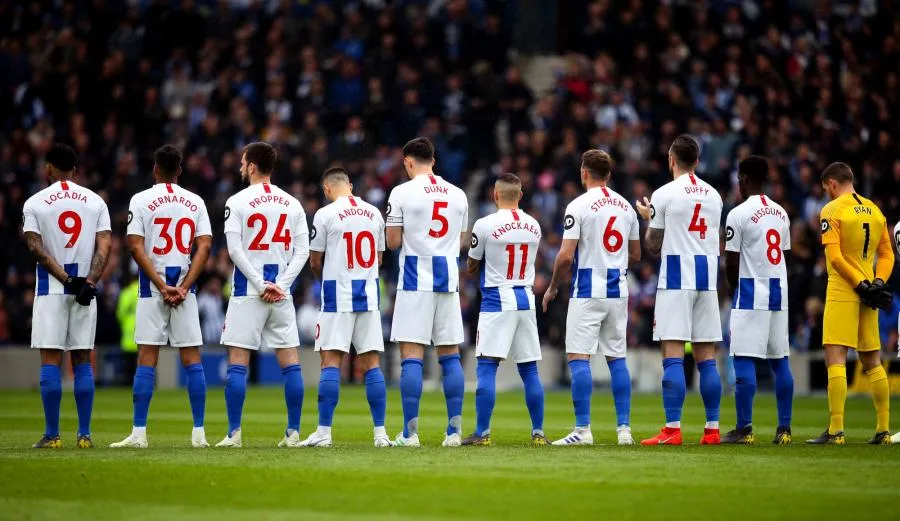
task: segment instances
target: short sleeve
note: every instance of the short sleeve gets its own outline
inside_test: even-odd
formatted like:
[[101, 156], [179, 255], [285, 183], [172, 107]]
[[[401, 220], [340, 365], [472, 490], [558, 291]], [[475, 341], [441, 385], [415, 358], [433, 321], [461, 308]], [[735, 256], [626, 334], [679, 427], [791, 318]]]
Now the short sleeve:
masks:
[[839, 211], [835, 209], [826, 207], [822, 210], [820, 223], [822, 236], [821, 241], [822, 245], [835, 244], [840, 244], [840, 228]]
[[402, 199], [398, 193], [398, 189], [396, 187], [389, 195], [386, 211], [386, 226], [402, 226], [403, 224]]
[[236, 233], [240, 234], [242, 231], [240, 213], [240, 208], [237, 207], [234, 197], [230, 197], [226, 202], [224, 213], [224, 233]]
[[23, 231], [28, 232], [41, 233], [39, 224], [36, 212], [32, 205], [26, 204], [23, 210]]
[[198, 219], [196, 236], [212, 236], [211, 224], [210, 221], [205, 203], [201, 202], [200, 207], [200, 213]]
[[314, 215], [312, 227], [310, 231], [310, 251], [325, 252], [327, 240], [327, 231], [324, 214], [324, 210], [320, 210]]
[[785, 229], [782, 235], [781, 248], [784, 252], [791, 249], [791, 231], [790, 222], [788, 221], [785, 225]]
[[379, 212], [377, 222], [378, 220], [378, 226], [376, 246], [376, 250], [379, 252], [384, 252], [386, 248], [386, 242], [385, 233], [384, 222]]
[[100, 205], [101, 205], [100, 212], [98, 219], [96, 231], [99, 232], [111, 231], [111, 221], [109, 213], [108, 207], [105, 202], [101, 200]]
[[725, 239], [725, 247], [726, 251], [735, 252], [740, 252], [741, 248], [742, 235], [742, 231], [738, 214], [738, 210], [735, 209], [728, 213], [726, 220]]
[[649, 225], [650, 228], [661, 229], [665, 229], [665, 213], [667, 208], [668, 198], [664, 191], [661, 189], [655, 192], [651, 195], [650, 208], [651, 219]]
[[470, 242], [470, 248], [468, 254], [470, 258], [477, 260], [481, 260], [484, 258], [484, 254], [486, 237], [486, 227], [484, 219], [480, 219], [474, 224], [471, 235]]
[[469, 216], [468, 209], [468, 201], [463, 196], [462, 201], [464, 206], [464, 210], [462, 218], [461, 229], [464, 233], [468, 228]]
[[563, 239], [580, 239], [581, 216], [576, 214], [578, 214], [577, 209], [574, 202], [567, 206], [564, 216], [564, 224]]
[[633, 211], [632, 216], [632, 221], [628, 239], [631, 241], [640, 240], [640, 225], [638, 216]]
[[136, 201], [137, 197], [132, 197], [129, 206], [127, 221], [127, 227], [126, 234], [131, 235], [144, 236], [144, 232], [143, 217], [141, 209], [141, 205]]

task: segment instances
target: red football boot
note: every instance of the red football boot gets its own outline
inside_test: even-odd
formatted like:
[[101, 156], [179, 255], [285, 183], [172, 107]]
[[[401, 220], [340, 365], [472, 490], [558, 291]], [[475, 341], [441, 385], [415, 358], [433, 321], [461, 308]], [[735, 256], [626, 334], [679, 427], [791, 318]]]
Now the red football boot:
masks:
[[674, 428], [664, 427], [655, 437], [647, 439], [641, 441], [641, 445], [649, 446], [654, 445], [682, 445], [682, 436], [680, 428]]
[[704, 434], [700, 441], [700, 445], [719, 445], [721, 442], [719, 429], [712, 429], [704, 428]]

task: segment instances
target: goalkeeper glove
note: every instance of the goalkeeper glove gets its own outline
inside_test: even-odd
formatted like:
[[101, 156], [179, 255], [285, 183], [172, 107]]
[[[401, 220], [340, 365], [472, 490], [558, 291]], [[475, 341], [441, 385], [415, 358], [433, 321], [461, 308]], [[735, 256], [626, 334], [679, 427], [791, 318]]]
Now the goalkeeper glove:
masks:
[[858, 284], [854, 290], [858, 295], [860, 299], [863, 304], [872, 308], [873, 309], [877, 309], [877, 307], [872, 299], [872, 283], [867, 280], [863, 280]]
[[893, 293], [886, 285], [884, 281], [876, 278], [873, 282], [869, 290], [870, 298], [878, 309], [886, 309], [891, 306], [893, 299]]

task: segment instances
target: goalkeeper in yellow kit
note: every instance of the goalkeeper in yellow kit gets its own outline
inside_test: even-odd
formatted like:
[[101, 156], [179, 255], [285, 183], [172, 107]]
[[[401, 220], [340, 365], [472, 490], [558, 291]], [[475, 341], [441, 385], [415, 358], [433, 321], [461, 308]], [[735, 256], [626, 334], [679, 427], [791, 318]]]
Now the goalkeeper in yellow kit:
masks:
[[844, 444], [844, 411], [847, 393], [846, 361], [848, 348], [856, 350], [864, 371], [871, 384], [877, 419], [875, 436], [869, 442], [873, 444], [890, 444], [889, 423], [889, 387], [886, 373], [881, 364], [878, 309], [890, 306], [892, 297], [884, 282], [890, 275], [895, 261], [885, 217], [871, 201], [857, 194], [853, 186], [853, 172], [845, 163], [833, 163], [822, 172], [821, 184], [831, 200], [821, 211], [822, 243], [825, 247], [828, 275], [828, 280], [823, 329], [823, 337], [828, 375], [828, 397], [830, 420], [828, 429], [816, 439], [806, 441], [811, 444]]

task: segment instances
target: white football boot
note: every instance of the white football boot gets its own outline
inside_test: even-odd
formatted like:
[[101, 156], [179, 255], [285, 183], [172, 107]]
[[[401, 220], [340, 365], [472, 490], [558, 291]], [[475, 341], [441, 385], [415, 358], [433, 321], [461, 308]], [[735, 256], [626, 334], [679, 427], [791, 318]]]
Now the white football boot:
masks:
[[197, 448], [205, 448], [209, 447], [209, 443], [207, 441], [204, 427], [194, 427], [192, 431], [191, 440], [192, 447]]
[[900, 432], [898, 432], [891, 437], [891, 440], [893, 444], [900, 444]]
[[569, 435], [562, 439], [554, 441], [552, 445], [556, 446], [579, 445], [593, 445], [593, 436], [590, 427], [576, 427]]
[[216, 447], [235, 448], [242, 448], [242, 443], [241, 430], [239, 427], [223, 439], [223, 440], [216, 444]]
[[449, 435], [445, 434], [445, 437], [442, 443], [442, 447], [456, 447], [461, 446], [462, 439], [459, 433], [455, 432], [455, 433]]
[[122, 441], [110, 444], [109, 448], [147, 448], [149, 444], [146, 434], [146, 428], [134, 428], [131, 434]]
[[299, 446], [306, 447], [331, 447], [333, 442], [330, 430], [330, 428], [326, 430], [321, 427], [319, 428], [302, 441]]
[[635, 444], [631, 431], [630, 426], [619, 426], [617, 430], [618, 445], [622, 446]]
[[277, 446], [281, 448], [297, 448], [303, 446], [299, 436], [299, 432], [295, 430], [285, 431], [285, 435], [283, 438], [278, 444]]
[[409, 437], [404, 437], [401, 431], [397, 436], [393, 442], [393, 446], [398, 447], [420, 447], [419, 437], [417, 433], [411, 433]]
[[390, 439], [387, 435], [384, 427], [374, 427], [374, 446], [377, 448], [391, 447], [392, 443]]

